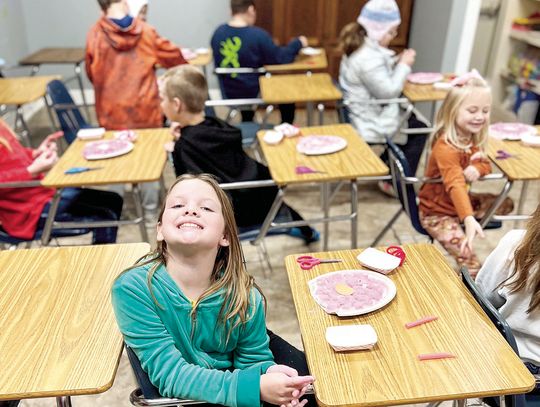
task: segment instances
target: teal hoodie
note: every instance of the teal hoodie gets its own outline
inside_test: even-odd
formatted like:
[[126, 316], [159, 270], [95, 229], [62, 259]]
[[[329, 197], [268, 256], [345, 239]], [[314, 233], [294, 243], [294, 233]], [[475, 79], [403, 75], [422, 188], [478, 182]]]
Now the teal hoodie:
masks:
[[221, 291], [208, 297], [198, 305], [195, 317], [191, 317], [192, 303], [182, 292], [163, 265], [157, 269], [152, 280], [152, 291], [159, 305], [152, 298], [147, 282], [147, 277], [151, 264], [128, 270], [116, 280], [112, 289], [112, 302], [117, 321], [126, 343], [135, 351], [145, 371], [162, 396], [194, 399], [227, 406], [251, 407], [260, 405], [260, 377], [274, 362], [269, 347], [269, 339], [267, 335], [262, 297], [258, 290], [252, 289], [248, 314], [252, 317], [243, 325], [239, 325], [231, 332], [229, 341], [225, 344], [222, 326], [217, 323], [218, 314], [223, 302]]

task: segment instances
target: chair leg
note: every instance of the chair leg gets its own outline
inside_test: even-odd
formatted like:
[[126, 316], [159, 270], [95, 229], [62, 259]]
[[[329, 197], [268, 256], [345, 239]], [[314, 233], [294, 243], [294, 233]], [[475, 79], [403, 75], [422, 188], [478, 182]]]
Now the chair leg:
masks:
[[[259, 260], [263, 269], [263, 273], [264, 277], [268, 277], [269, 275], [273, 273], [273, 270], [267, 249], [263, 238], [258, 244], [256, 244]], [[254, 244], [256, 243], [252, 242], [250, 243]]]
[[392, 217], [390, 220], [372, 242], [370, 245], [372, 247], [376, 246], [382, 238], [387, 232], [394, 224], [402, 214], [403, 210], [401, 207]]

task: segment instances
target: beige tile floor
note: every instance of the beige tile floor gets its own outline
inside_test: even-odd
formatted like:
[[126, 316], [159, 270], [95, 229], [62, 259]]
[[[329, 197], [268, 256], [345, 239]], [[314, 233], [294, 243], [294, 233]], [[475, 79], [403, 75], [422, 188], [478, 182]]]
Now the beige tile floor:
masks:
[[[302, 347], [297, 320], [284, 266], [284, 257], [289, 254], [321, 250], [320, 243], [314, 243], [307, 247], [301, 240], [286, 236], [274, 236], [266, 239], [266, 244], [270, 255], [273, 272], [266, 275], [258, 258], [257, 249], [248, 243], [243, 244], [249, 272], [255, 276], [257, 282], [262, 288], [268, 300], [268, 327], [298, 347]], [[358, 247], [367, 247], [377, 233], [399, 207], [398, 202], [380, 193], [374, 183], [359, 185], [359, 218]], [[98, 405], [105, 406], [129, 406], [129, 394], [136, 387], [127, 359], [123, 355], [113, 387], [109, 391], [98, 395], [73, 397], [73, 403], [80, 407]], [[318, 215], [319, 193], [317, 186], [312, 185], [287, 189], [287, 202], [306, 217]], [[398, 243], [425, 242], [426, 238], [419, 235], [414, 231], [406, 217], [402, 216], [392, 230], [388, 232], [380, 244], [385, 245]], [[476, 247], [480, 258], [484, 259], [496, 245], [501, 236], [514, 227], [514, 223], [505, 223], [501, 229], [486, 232], [486, 239], [476, 241]], [[348, 222], [341, 222], [330, 225], [330, 249], [350, 248], [350, 235]], [[538, 205], [540, 188], [539, 182], [531, 183], [524, 213], [530, 213]], [[345, 189], [337, 195], [332, 207], [332, 213], [345, 213], [349, 210], [348, 199], [348, 191]], [[42, 112], [29, 122], [36, 135], [42, 136], [48, 132], [46, 116]], [[118, 242], [136, 242], [140, 240], [138, 229], [132, 226], [121, 227]], [[53, 399], [24, 400], [22, 406], [49, 406], [55, 404]], [[491, 189], [494, 193], [500, 189], [501, 184], [482, 185], [482, 190]], [[170, 184], [174, 177], [171, 167], [166, 169], [166, 183]], [[335, 122], [337, 118], [333, 112], [328, 112], [325, 119], [327, 123]], [[521, 186], [517, 185], [510, 194], [517, 201]], [[302, 125], [306, 120], [301, 110], [298, 114], [298, 124]], [[132, 211], [132, 205], [127, 201], [125, 210]], [[75, 244], [84, 242], [76, 239]]]

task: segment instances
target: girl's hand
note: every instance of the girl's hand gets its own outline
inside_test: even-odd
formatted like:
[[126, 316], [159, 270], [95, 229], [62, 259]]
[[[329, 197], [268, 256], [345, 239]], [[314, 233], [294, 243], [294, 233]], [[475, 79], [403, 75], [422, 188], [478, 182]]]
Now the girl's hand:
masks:
[[174, 150], [174, 148], [175, 142], [171, 141], [164, 143], [164, 148], [166, 152], [168, 152], [172, 153]]
[[471, 165], [470, 165], [465, 168], [463, 172], [464, 176], [467, 181], [468, 182], [472, 182], [477, 181], [480, 177], [480, 173], [477, 168]]
[[298, 374], [297, 370], [288, 366], [284, 365], [280, 365], [276, 364], [277, 365], [273, 365], [267, 369], [266, 373], [283, 373], [290, 377], [294, 377], [298, 376]]
[[55, 151], [55, 153], [58, 149], [56, 142], [57, 139], [63, 136], [63, 132], [59, 131], [49, 135], [44, 140], [37, 149], [34, 150], [32, 154], [33, 158], [35, 158], [42, 154], [42, 153], [50, 151]]
[[308, 42], [307, 37], [306, 37], [303, 35], [299, 36], [298, 38], [300, 41], [303, 48], [308, 46]]
[[31, 164], [27, 167], [27, 171], [34, 177], [43, 172], [48, 170], [53, 167], [58, 160], [58, 156], [55, 150], [48, 150], [38, 155]]
[[171, 122], [169, 129], [170, 129], [170, 132], [173, 136], [175, 140], [178, 140], [180, 138], [181, 134], [181, 124], [178, 122]]
[[315, 379], [311, 376], [300, 376], [290, 377], [281, 372], [277, 372], [273, 373], [268, 373], [261, 375], [260, 382], [260, 388], [261, 400], [268, 402], [268, 403], [283, 406], [298, 406], [299, 402], [298, 399], [303, 389]]
[[472, 215], [468, 215], [464, 220], [466, 238], [462, 243], [460, 249], [460, 255], [466, 255], [471, 254], [473, 246], [472, 244], [474, 239], [477, 234], [484, 239], [485, 236], [481, 226]]
[[416, 51], [413, 49], [405, 49], [400, 55], [399, 59], [399, 63], [402, 63], [411, 66], [414, 64], [416, 55]]

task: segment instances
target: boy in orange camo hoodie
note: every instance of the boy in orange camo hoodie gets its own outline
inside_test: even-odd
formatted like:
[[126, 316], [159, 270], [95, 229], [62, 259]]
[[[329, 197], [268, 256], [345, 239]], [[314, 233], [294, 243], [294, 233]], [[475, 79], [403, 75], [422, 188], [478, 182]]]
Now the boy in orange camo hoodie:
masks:
[[162, 115], [159, 104], [159, 98], [155, 72], [156, 64], [167, 68], [186, 63], [179, 48], [170, 41], [159, 36], [155, 29], [140, 19], [131, 17], [126, 0], [97, 0], [104, 13], [88, 33], [86, 47], [86, 69], [88, 77], [93, 84], [95, 90], [96, 112], [99, 124], [108, 129], [125, 129], [162, 127]]
[[[166, 68], [186, 63], [179, 48], [170, 41], [159, 36], [155, 29], [142, 20], [130, 16], [127, 0], [97, 0], [104, 14], [90, 30], [87, 36], [85, 65], [88, 77], [93, 84], [95, 92], [95, 107], [99, 125], [109, 130], [148, 128], [162, 127], [163, 123], [155, 70], [156, 64]], [[147, 226], [153, 226], [157, 218], [159, 182], [141, 184], [142, 200]], [[122, 195], [123, 187], [112, 186], [110, 189]]]

